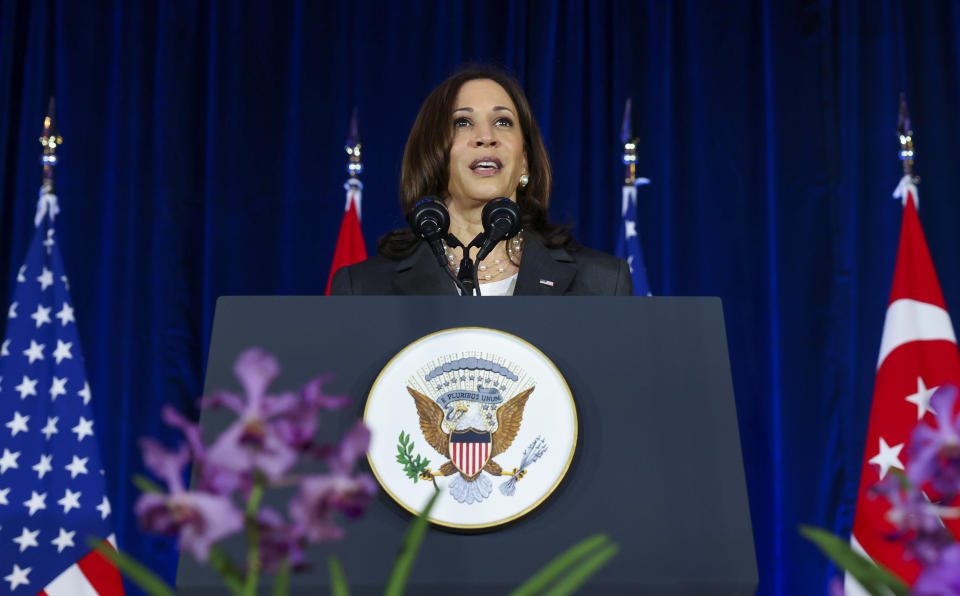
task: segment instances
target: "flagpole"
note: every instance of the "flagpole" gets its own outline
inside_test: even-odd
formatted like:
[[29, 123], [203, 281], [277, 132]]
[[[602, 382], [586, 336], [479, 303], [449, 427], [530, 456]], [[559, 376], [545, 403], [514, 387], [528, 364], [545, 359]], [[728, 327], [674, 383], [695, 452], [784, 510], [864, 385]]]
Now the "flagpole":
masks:
[[341, 223], [327, 284], [326, 295], [330, 295], [335, 272], [341, 267], [352, 265], [367, 258], [361, 227], [362, 194], [363, 184], [360, 179], [363, 169], [361, 158], [362, 145], [358, 131], [358, 110], [354, 108], [352, 114], [345, 150], [347, 155], [347, 172], [348, 178], [343, 187], [346, 193], [343, 219]]
[[622, 160], [624, 165], [624, 186], [634, 186], [636, 183], [636, 148], [638, 139], [633, 137], [632, 128], [631, 110], [632, 98], [627, 98], [625, 106], [621, 130], [621, 141], [624, 147]]
[[615, 255], [626, 260], [630, 271], [634, 295], [650, 295], [650, 291], [637, 226], [637, 186], [649, 184], [650, 180], [646, 178], [637, 178], [636, 171], [638, 138], [633, 137], [631, 111], [632, 100], [627, 98], [625, 106], [620, 138], [623, 148], [622, 161], [624, 168], [620, 220]]
[[919, 183], [919, 178], [913, 175], [914, 156], [913, 133], [907, 103], [905, 97], [905, 93], [900, 92], [900, 101], [898, 123], [898, 136], [900, 145], [899, 158], [902, 163], [903, 171], [904, 175], [912, 178], [914, 184]]
[[[348, 209], [352, 196], [361, 191], [363, 186], [360, 177], [363, 171], [363, 165], [361, 159], [361, 155], [362, 143], [358, 133], [358, 109], [355, 107], [352, 112], [350, 127], [345, 147], [345, 150], [348, 156], [347, 165], [347, 169], [348, 179], [344, 186], [347, 193], [347, 203], [345, 209]], [[361, 218], [361, 206], [360, 201], [356, 201], [357, 216], [359, 221]]]
[[904, 92], [901, 92], [899, 109], [897, 134], [900, 146], [898, 156], [902, 165], [903, 175], [894, 192], [892, 197], [900, 199], [905, 206], [909, 196], [913, 198], [915, 209], [919, 210], [919, 202], [917, 186], [920, 182], [920, 177], [913, 175], [915, 154], [911, 121]]
[[39, 140], [43, 147], [43, 151], [41, 159], [43, 166], [41, 193], [52, 194], [54, 189], [54, 169], [58, 162], [58, 159], [56, 154], [57, 146], [63, 143], [62, 137], [57, 134], [55, 119], [55, 98], [51, 97], [49, 101], [47, 113], [44, 119], [42, 135]]
[[[39, 140], [43, 148], [41, 160], [43, 166], [42, 179], [34, 222], [35, 227], [39, 227], [48, 214], [51, 223], [59, 212], [57, 197], [53, 194], [54, 188], [54, 169], [58, 163], [57, 148], [63, 141], [62, 137], [57, 133], [55, 118], [55, 100], [52, 96], [49, 101], [47, 114], [44, 119], [42, 134]], [[47, 243], [54, 242], [49, 236], [53, 234], [53, 229], [49, 227]]]

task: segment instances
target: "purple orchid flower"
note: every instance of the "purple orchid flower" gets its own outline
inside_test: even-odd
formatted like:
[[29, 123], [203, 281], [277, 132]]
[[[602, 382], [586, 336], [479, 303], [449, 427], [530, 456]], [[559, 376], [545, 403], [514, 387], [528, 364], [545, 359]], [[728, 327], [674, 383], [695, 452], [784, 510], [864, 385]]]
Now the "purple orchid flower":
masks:
[[342, 538], [343, 532], [334, 522], [334, 514], [339, 511], [348, 517], [355, 518], [363, 513], [376, 492], [375, 482], [369, 475], [363, 474], [353, 476], [329, 474], [305, 477], [301, 483], [301, 490], [289, 504], [290, 518], [304, 528], [305, 536], [312, 542], [320, 542]]
[[181, 431], [185, 437], [190, 448], [196, 475], [195, 489], [221, 495], [228, 495], [241, 487], [241, 478], [237, 473], [219, 468], [207, 460], [206, 453], [206, 447], [202, 441], [199, 425], [187, 419], [175, 409], [169, 406], [165, 406], [162, 411], [162, 417], [165, 423]]
[[921, 423], [916, 426], [912, 434], [908, 450], [908, 478], [915, 484], [922, 487], [928, 484], [947, 501], [951, 501], [960, 491], [960, 416], [954, 413], [958, 390], [952, 385], [943, 385], [931, 398], [930, 402], [935, 413], [936, 427]]
[[343, 532], [334, 523], [333, 516], [337, 511], [349, 518], [360, 517], [376, 493], [376, 483], [370, 475], [362, 473], [354, 475], [353, 470], [358, 459], [366, 452], [370, 438], [370, 431], [359, 421], [337, 445], [328, 448], [324, 458], [331, 470], [330, 474], [307, 476], [301, 483], [301, 491], [289, 504], [290, 517], [304, 528], [308, 539], [315, 542], [340, 538]]
[[331, 373], [316, 378], [305, 385], [301, 393], [301, 398], [298, 404], [288, 412], [278, 416], [270, 423], [273, 429], [286, 443], [299, 450], [305, 450], [311, 445], [316, 435], [318, 424], [318, 413], [325, 410], [333, 410], [342, 408], [350, 401], [346, 396], [327, 395], [321, 388], [334, 377]]
[[358, 420], [341, 440], [328, 451], [324, 460], [334, 474], [348, 475], [352, 473], [357, 461], [364, 456], [368, 449], [371, 436], [370, 432], [362, 422]]
[[952, 536], [940, 520], [946, 517], [955, 517], [956, 511], [930, 502], [917, 486], [906, 481], [900, 475], [891, 473], [873, 487], [870, 493], [884, 497], [891, 505], [885, 517], [897, 530], [887, 538], [894, 540], [904, 540], [907, 554], [924, 565], [930, 564], [937, 559], [942, 548], [953, 542]]
[[265, 569], [272, 572], [277, 570], [282, 562], [287, 561], [292, 569], [304, 569], [307, 565], [306, 556], [304, 550], [306, 540], [303, 529], [299, 526], [288, 524], [279, 512], [266, 506], [258, 512], [257, 519], [257, 524], [260, 540], [260, 550], [261, 560]]
[[181, 474], [190, 459], [189, 449], [183, 445], [175, 452], [167, 451], [155, 440], [144, 438], [140, 443], [145, 464], [155, 475], [165, 481], [169, 490], [169, 494], [143, 493], [135, 504], [135, 512], [142, 528], [148, 531], [171, 536], [179, 534], [181, 548], [188, 550], [200, 561], [206, 561], [212, 544], [243, 529], [243, 517], [228, 497], [197, 491], [185, 490]]
[[960, 596], [960, 544], [955, 543], [944, 548], [935, 562], [925, 568], [917, 579], [911, 591], [911, 596]]
[[839, 577], [833, 577], [828, 585], [828, 596], [845, 596], [844, 580]]
[[295, 465], [297, 458], [296, 450], [269, 424], [270, 419], [286, 414], [292, 414], [297, 410], [300, 400], [297, 395], [290, 393], [267, 396], [266, 389], [279, 373], [279, 363], [274, 356], [258, 348], [253, 348], [241, 353], [234, 366], [235, 374], [245, 389], [246, 400], [232, 394], [222, 392], [203, 400], [203, 407], [225, 406], [238, 413], [239, 419], [223, 432], [207, 452], [207, 461], [222, 469], [245, 475], [257, 469], [272, 481], [278, 479]]

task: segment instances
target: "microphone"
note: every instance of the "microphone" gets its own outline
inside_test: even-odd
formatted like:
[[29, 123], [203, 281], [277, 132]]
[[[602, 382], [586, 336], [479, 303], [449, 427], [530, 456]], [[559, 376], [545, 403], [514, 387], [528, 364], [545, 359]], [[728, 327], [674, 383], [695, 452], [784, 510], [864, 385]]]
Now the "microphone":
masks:
[[415, 204], [407, 216], [407, 220], [414, 233], [428, 243], [441, 266], [447, 269], [447, 260], [442, 242], [447, 237], [450, 221], [449, 214], [443, 202], [435, 196], [427, 196]]
[[519, 233], [521, 226], [521, 218], [519, 209], [516, 203], [507, 198], [497, 198], [488, 202], [484, 207], [481, 217], [484, 230], [485, 238], [476, 258], [477, 263], [484, 259], [500, 241], [511, 238]]

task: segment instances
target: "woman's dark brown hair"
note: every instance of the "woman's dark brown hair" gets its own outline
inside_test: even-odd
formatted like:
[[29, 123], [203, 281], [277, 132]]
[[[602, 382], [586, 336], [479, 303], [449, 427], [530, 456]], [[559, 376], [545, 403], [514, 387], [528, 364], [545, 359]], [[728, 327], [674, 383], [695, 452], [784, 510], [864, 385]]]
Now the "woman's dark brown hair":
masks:
[[[517, 201], [521, 214], [525, 234], [536, 234], [549, 247], [575, 248], [575, 244], [566, 226], [553, 226], [548, 222], [547, 211], [551, 193], [552, 175], [546, 149], [529, 104], [519, 83], [502, 71], [487, 67], [471, 67], [460, 71], [447, 79], [429, 94], [421, 108], [407, 140], [402, 161], [400, 187], [400, 201], [405, 216], [420, 198], [431, 195], [441, 197], [446, 196], [449, 176], [449, 157], [454, 131], [452, 119], [455, 101], [461, 87], [468, 81], [486, 78], [497, 83], [507, 92], [517, 109], [517, 117], [523, 134], [530, 179], [528, 185], [517, 192]], [[420, 240], [408, 229], [392, 231], [379, 239], [377, 249], [382, 256], [395, 259], [411, 255]]]

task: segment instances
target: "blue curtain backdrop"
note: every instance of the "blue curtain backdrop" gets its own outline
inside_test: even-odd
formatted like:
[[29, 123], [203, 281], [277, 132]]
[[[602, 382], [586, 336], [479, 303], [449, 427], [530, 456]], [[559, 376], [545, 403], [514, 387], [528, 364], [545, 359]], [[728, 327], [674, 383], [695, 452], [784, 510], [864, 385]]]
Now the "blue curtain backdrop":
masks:
[[157, 415], [165, 403], [195, 412], [215, 299], [224, 294], [322, 294], [344, 203], [345, 140], [351, 108], [358, 106], [365, 153], [364, 229], [369, 251], [378, 235], [402, 224], [396, 197], [402, 147], [419, 105], [431, 88], [467, 61], [500, 64], [522, 80], [542, 128], [555, 170], [554, 220], [576, 222], [576, 234], [587, 245], [612, 252], [620, 200], [619, 121], [627, 97], [633, 98], [639, 172], [653, 181], [639, 192], [640, 226], [652, 291], [660, 295], [717, 295], [723, 299], [763, 595], [821, 593], [834, 570], [795, 532], [798, 522], [849, 531], [884, 312], [894, 263], [900, 208], [890, 195], [900, 175], [894, 135], [898, 93], [906, 90], [914, 117], [921, 187], [921, 216], [951, 313], [960, 317], [960, 170], [957, 166], [960, 5], [954, 2], [824, 0], [700, 2], [499, 1], [483, 2], [91, 2], [2, 0], [0, 11], [0, 304], [5, 304], [29, 241], [39, 179], [39, 131], [48, 97], [55, 94], [63, 144], [56, 180], [62, 211], [57, 223], [90, 377], [122, 546], [172, 575], [176, 554], [170, 543], [139, 535], [130, 510], [136, 493], [127, 478], [142, 469], [135, 441], [144, 434], [172, 438]]

